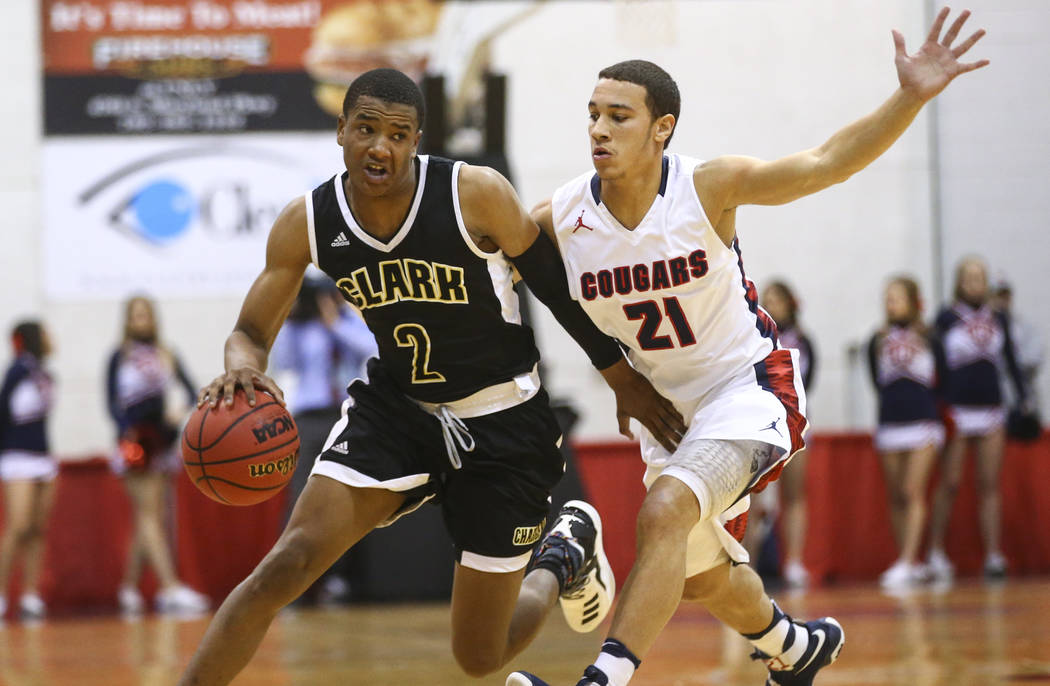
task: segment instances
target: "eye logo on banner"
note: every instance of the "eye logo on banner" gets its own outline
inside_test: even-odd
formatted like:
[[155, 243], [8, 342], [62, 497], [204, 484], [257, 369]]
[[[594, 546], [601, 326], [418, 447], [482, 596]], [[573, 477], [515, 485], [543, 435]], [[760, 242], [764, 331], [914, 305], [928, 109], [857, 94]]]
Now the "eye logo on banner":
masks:
[[160, 179], [149, 183], [129, 197], [127, 201], [117, 206], [110, 216], [114, 226], [151, 243], [162, 244], [174, 239], [185, 232], [197, 212], [196, 200], [187, 189], [176, 182], [165, 179]]
[[44, 206], [46, 282], [47, 293], [59, 299], [120, 298], [131, 289], [185, 296], [215, 296], [243, 294], [261, 268], [269, 229], [285, 205], [325, 180], [340, 167], [340, 150], [328, 135], [304, 134], [235, 144], [232, 139], [208, 141], [199, 138], [97, 139], [46, 141], [44, 148], [44, 174], [55, 186], [73, 192], [49, 195]]
[[[167, 246], [195, 227], [215, 237], [234, 238], [266, 231], [281, 209], [253, 187], [259, 180], [302, 165], [295, 156], [276, 154], [270, 149], [218, 145], [208, 147], [188, 146], [136, 158], [106, 174], [77, 195], [78, 206], [125, 236], [151, 246]], [[215, 174], [218, 165], [223, 167], [236, 163], [229, 173]]]

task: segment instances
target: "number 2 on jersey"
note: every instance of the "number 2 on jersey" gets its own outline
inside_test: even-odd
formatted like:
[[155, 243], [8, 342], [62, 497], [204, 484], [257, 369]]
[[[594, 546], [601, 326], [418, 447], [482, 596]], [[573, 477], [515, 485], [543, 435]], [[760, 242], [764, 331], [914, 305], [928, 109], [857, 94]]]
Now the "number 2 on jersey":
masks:
[[[649, 300], [636, 303], [625, 304], [622, 309], [629, 320], [643, 320], [636, 337], [642, 350], [663, 350], [673, 348], [674, 344], [669, 335], [656, 336], [664, 316], [655, 300]], [[690, 327], [677, 297], [667, 297], [662, 299], [664, 312], [671, 321], [680, 347], [685, 347], [696, 343], [696, 338]]]
[[414, 323], [405, 323], [397, 326], [392, 333], [398, 347], [413, 347], [412, 374], [412, 384], [418, 384], [445, 382], [445, 377], [440, 373], [429, 369], [431, 345], [430, 339], [426, 330], [422, 325]]

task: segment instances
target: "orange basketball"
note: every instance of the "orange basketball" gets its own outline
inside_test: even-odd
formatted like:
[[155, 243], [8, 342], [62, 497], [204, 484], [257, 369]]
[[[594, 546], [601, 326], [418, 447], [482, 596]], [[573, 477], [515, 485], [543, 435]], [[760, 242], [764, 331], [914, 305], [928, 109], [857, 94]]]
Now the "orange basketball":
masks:
[[182, 454], [185, 467], [193, 483], [209, 498], [229, 505], [252, 505], [268, 499], [277, 493], [290, 479], [296, 467], [300, 445], [298, 430], [290, 414], [267, 392], [256, 389], [256, 406], [249, 406], [244, 391], [237, 388], [231, 407], [222, 402], [213, 408], [208, 403], [193, 412], [183, 432]]

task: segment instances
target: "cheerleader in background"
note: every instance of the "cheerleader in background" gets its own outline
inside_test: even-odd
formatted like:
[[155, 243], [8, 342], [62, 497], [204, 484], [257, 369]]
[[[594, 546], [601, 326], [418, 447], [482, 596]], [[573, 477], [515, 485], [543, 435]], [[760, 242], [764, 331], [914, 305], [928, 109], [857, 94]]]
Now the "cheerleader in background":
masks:
[[[805, 489], [806, 467], [806, 450], [796, 453], [778, 481], [785, 554], [782, 576], [789, 588], [805, 588], [809, 582], [809, 575], [803, 563], [803, 555], [807, 522]], [[799, 304], [791, 288], [784, 281], [773, 281], [763, 288], [761, 305], [777, 324], [779, 347], [799, 349], [799, 362], [801, 375], [806, 392], [810, 395], [815, 374], [816, 360], [815, 351], [809, 338], [798, 325]]]
[[177, 448], [179, 419], [166, 408], [166, 393], [176, 383], [184, 388], [190, 406], [195, 404], [196, 392], [177, 357], [167, 348], [159, 343], [154, 304], [142, 296], [131, 298], [126, 305], [122, 343], [110, 358], [107, 374], [107, 396], [109, 411], [116, 424], [119, 448], [114, 463], [116, 471], [122, 475], [132, 504], [134, 519], [133, 533], [124, 576], [118, 594], [119, 607], [126, 613], [135, 614], [144, 610], [144, 602], [138, 588], [144, 557], [151, 563], [159, 579], [160, 589], [155, 599], [156, 610], [163, 612], [198, 612], [208, 610], [209, 599], [180, 582], [176, 574], [165, 524], [167, 487]]
[[0, 478], [3, 482], [5, 511], [3, 536], [0, 540], [0, 618], [7, 612], [6, 594], [11, 570], [17, 557], [22, 557], [24, 564], [19, 610], [23, 618], [38, 619], [46, 615], [46, 606], [40, 595], [38, 586], [45, 543], [45, 534], [58, 470], [57, 461], [50, 455], [47, 434], [47, 419], [52, 405], [53, 381], [42, 365], [51, 350], [48, 333], [38, 321], [27, 321], [17, 324], [12, 333], [12, 342], [15, 356], [7, 370], [0, 388]]
[[944, 351], [943, 392], [955, 430], [944, 451], [942, 475], [936, 491], [931, 518], [929, 570], [937, 580], [951, 580], [953, 567], [944, 550], [945, 534], [968, 447], [973, 446], [976, 457], [980, 533], [985, 552], [984, 572], [988, 578], [1000, 578], [1006, 574], [1007, 563], [1000, 549], [1000, 476], [1005, 440], [1006, 411], [1001, 390], [1003, 369], [1008, 372], [1021, 406], [1027, 405], [1028, 392], [1018, 366], [1009, 321], [1004, 313], [993, 310], [989, 303], [988, 273], [984, 262], [977, 258], [966, 258], [957, 267], [953, 303], [938, 315], [935, 333]]
[[935, 392], [938, 355], [936, 345], [921, 318], [921, 300], [917, 283], [909, 277], [899, 275], [888, 283], [885, 294], [886, 324], [871, 338], [868, 348], [871, 375], [878, 394], [878, 425], [875, 435], [875, 445], [880, 457], [887, 486], [892, 529], [899, 549], [899, 559], [879, 577], [882, 587], [894, 589], [913, 587], [924, 580], [925, 572], [918, 559], [927, 513], [926, 492], [932, 466], [944, 440], [944, 428], [940, 420]]

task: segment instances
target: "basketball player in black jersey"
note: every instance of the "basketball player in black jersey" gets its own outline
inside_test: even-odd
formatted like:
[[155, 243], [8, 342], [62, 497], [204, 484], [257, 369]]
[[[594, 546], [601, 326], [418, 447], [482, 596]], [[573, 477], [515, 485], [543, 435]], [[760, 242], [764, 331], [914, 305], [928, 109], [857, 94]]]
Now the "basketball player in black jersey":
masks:
[[528, 644], [558, 598], [572, 627], [585, 631], [599, 624], [611, 601], [613, 585], [601, 548], [598, 514], [584, 502], [565, 507], [535, 555], [530, 552], [543, 533], [550, 490], [563, 473], [559, 429], [534, 369], [539, 356], [530, 330], [520, 324], [508, 257], [531, 288], [587, 352], [616, 394], [621, 431], [631, 415], [673, 447], [684, 429], [680, 415], [624, 359], [616, 342], [600, 333], [569, 295], [561, 256], [521, 206], [509, 182], [492, 170], [416, 154], [423, 116], [422, 96], [414, 83], [399, 71], [383, 69], [362, 74], [348, 89], [337, 131], [347, 170], [287, 206], [275, 222], [269, 238], [265, 267], [251, 288], [225, 350], [225, 373], [200, 392], [199, 403], [229, 402], [239, 386], [253, 405], [257, 386], [282, 399], [281, 390], [265, 373], [269, 348], [295, 298], [308, 263], [314, 263], [334, 280], [347, 300], [359, 308], [378, 341], [379, 357], [370, 361], [367, 380], [352, 383], [341, 421], [335, 426], [279, 541], [253, 572], [221, 605], [180, 684], [227, 684], [248, 662], [278, 610], [301, 594], [341, 554], [368, 533], [437, 496], [457, 551], [452, 604], [452, 651], [465, 673], [476, 677], [496, 671]]

